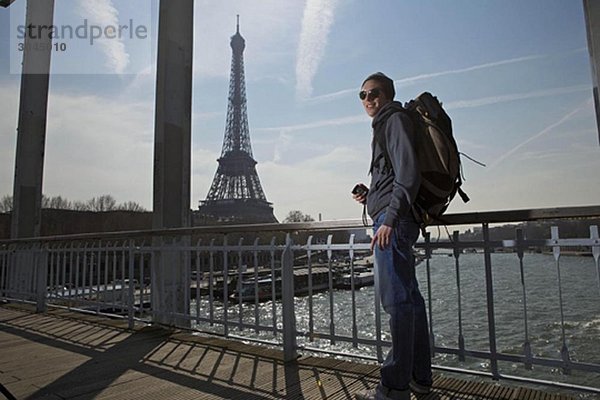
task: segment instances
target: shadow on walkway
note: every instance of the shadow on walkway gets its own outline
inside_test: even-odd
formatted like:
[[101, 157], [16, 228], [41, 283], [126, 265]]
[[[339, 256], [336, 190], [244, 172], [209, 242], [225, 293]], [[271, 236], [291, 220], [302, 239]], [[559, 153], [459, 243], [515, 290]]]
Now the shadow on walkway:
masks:
[[[125, 330], [121, 321], [60, 311], [52, 311], [45, 314], [35, 314], [25, 308], [12, 305], [0, 305], [0, 383], [18, 399], [67, 399], [80, 400], [103, 399], [221, 399], [254, 400], [272, 399], [305, 400], [321, 399], [348, 400], [359, 390], [375, 386], [379, 376], [378, 365], [347, 362], [330, 357], [304, 357], [292, 363], [282, 362], [282, 351], [261, 346], [254, 346], [213, 336], [200, 336], [184, 331], [169, 330], [148, 326]], [[434, 389], [428, 396], [411, 397], [418, 400], [483, 399], [501, 399], [542, 398], [550, 400], [565, 399], [569, 397], [477, 380], [465, 380], [435, 374]]]
[[[0, 318], [1, 332], [19, 337], [23, 358], [13, 353], [15, 374], [36, 368], [34, 376], [25, 372], [18, 378], [21, 383], [28, 382], [28, 393], [14, 393], [16, 397], [29, 399], [54, 398], [88, 400], [106, 397], [126, 399], [148, 397], [160, 398], [201, 397], [253, 400], [280, 398], [292, 399], [327, 398], [336, 393], [339, 399], [352, 399], [351, 385], [364, 378], [364, 374], [336, 368], [334, 364], [322, 366], [317, 364], [282, 363], [280, 351], [257, 347], [211, 337], [200, 337], [150, 326], [130, 331], [96, 323], [90, 323], [59, 315], [35, 315], [19, 312], [20, 315]], [[45, 377], [46, 383], [36, 382], [36, 376]], [[69, 354], [73, 360], [65, 360], [65, 353]], [[0, 361], [7, 363], [4, 357], [0, 355]], [[48, 384], [49, 377], [55, 378]]]

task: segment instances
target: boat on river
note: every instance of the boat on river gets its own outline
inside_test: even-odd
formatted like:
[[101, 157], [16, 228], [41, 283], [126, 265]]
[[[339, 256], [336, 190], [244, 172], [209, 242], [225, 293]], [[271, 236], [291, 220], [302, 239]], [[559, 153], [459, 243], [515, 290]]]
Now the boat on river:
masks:
[[[240, 295], [243, 302], [265, 301], [272, 300], [274, 295], [276, 299], [281, 298], [281, 276], [276, 276], [274, 280], [271, 274], [265, 276], [245, 278], [241, 282], [235, 278], [230, 285], [233, 289], [230, 297], [235, 300], [240, 301]], [[301, 268], [294, 270], [294, 295], [300, 296], [327, 290], [330, 282], [329, 273], [329, 267], [317, 266], [310, 268]], [[335, 286], [335, 280], [332, 276], [332, 282]]]
[[372, 268], [364, 267], [359, 267], [350, 272], [341, 275], [337, 280], [335, 287], [339, 289], [358, 289], [366, 286], [370, 286], [374, 285], [374, 271]]

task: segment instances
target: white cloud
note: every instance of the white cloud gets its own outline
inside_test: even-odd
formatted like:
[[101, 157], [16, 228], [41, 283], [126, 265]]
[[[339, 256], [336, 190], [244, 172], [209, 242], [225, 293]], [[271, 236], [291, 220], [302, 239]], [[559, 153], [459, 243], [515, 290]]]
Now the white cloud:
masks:
[[[119, 202], [136, 201], [148, 209], [152, 208], [153, 134], [153, 113], [151, 104], [105, 98], [91, 95], [68, 95], [50, 91], [49, 99], [44, 172], [43, 192], [48, 195], [60, 195], [71, 200], [85, 200], [103, 194], [112, 194]], [[5, 106], [5, 111], [0, 117], [1, 132], [0, 138], [0, 196], [12, 193], [18, 107], [18, 85], [3, 84], [0, 90], [0, 99]]]
[[286, 131], [282, 131], [279, 136], [278, 140], [276, 140], [275, 145], [273, 158], [273, 162], [277, 163], [281, 162], [283, 158], [283, 154], [288, 151], [292, 142], [292, 138]]
[[[121, 95], [117, 100], [93, 95], [63, 94], [51, 91], [49, 98], [43, 190], [46, 195], [60, 195], [71, 200], [85, 200], [104, 194], [112, 194], [118, 202], [135, 201], [152, 210], [154, 123], [153, 100], [138, 102]], [[0, 132], [0, 196], [12, 194], [19, 88], [17, 84], [11, 86], [4, 84], [0, 89], [0, 99], [6, 110], [0, 116], [0, 124], [3, 128]], [[198, 200], [205, 198], [218, 164], [219, 153], [195, 145], [192, 154], [192, 190], [191, 207], [196, 209]], [[200, 119], [215, 118], [212, 113], [197, 113], [193, 116]]]
[[296, 60], [296, 94], [299, 99], [305, 99], [311, 96], [312, 92], [312, 81], [317, 71], [322, 58], [324, 54], [327, 43], [329, 32], [334, 20], [334, 11], [338, 0], [307, 0], [302, 21], [302, 25]]
[[120, 202], [134, 200], [150, 210], [152, 205], [153, 121], [152, 105], [145, 103], [126, 102], [122, 99], [116, 102], [111, 99], [90, 95], [64, 95], [50, 92], [49, 100], [44, 179], [44, 193], [63, 196], [73, 200], [84, 200], [102, 194], [111, 194]]
[[149, 64], [134, 75], [126, 90], [122, 91], [129, 96], [133, 93], [140, 92], [138, 91], [154, 90], [154, 86], [156, 78], [155, 64]]
[[[113, 0], [79, 0], [79, 10], [82, 17], [88, 19], [90, 23], [102, 27], [111, 26], [115, 27], [119, 26], [119, 14], [112, 1]], [[120, 37], [111, 39], [105, 38], [95, 40], [101, 47], [106, 59], [106, 66], [112, 71], [116, 73], [123, 73], [126, 69], [129, 63], [129, 55], [125, 49], [125, 45]]]
[[275, 213], [279, 220], [283, 219], [290, 210], [300, 210], [316, 219], [320, 213], [325, 220], [336, 219], [359, 219], [363, 208], [353, 201], [350, 194], [352, 188], [358, 181], [367, 179], [366, 172], [369, 154], [368, 148], [361, 149], [340, 146], [325, 154], [305, 160], [292, 166], [273, 161], [258, 163], [257, 168], [267, 199], [274, 203]]

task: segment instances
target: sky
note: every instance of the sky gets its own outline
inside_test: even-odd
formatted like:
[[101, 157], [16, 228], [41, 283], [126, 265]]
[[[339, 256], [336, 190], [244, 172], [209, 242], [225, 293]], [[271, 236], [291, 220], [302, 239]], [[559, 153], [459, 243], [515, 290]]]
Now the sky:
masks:
[[[464, 189], [472, 200], [465, 204], [457, 197], [447, 212], [472, 212], [600, 204], [600, 146], [593, 108], [592, 82], [582, 1], [548, 0], [418, 0], [195, 0], [192, 144], [192, 209], [206, 197], [218, 165], [225, 127], [231, 57], [230, 38], [236, 30], [236, 15], [240, 14], [240, 32], [247, 42], [244, 54], [248, 116], [253, 153], [264, 192], [280, 221], [293, 209], [323, 220], [359, 219], [363, 209], [351, 199], [350, 191], [356, 183], [369, 181], [371, 128], [357, 95], [364, 77], [380, 70], [395, 80], [397, 100], [405, 102], [426, 90], [440, 98], [453, 121], [454, 132], [460, 151], [487, 166], [483, 167], [463, 157]], [[74, 27], [84, 24], [141, 27], [143, 34], [100, 39], [60, 37], [52, 58], [43, 186], [44, 194], [82, 201], [109, 193], [119, 202], [134, 201], [152, 210], [154, 103], [158, 0], [56, 0], [54, 24]], [[16, 0], [9, 9], [0, 9], [0, 151], [0, 196], [12, 195], [20, 83], [19, 25], [25, 22], [25, 0]]]

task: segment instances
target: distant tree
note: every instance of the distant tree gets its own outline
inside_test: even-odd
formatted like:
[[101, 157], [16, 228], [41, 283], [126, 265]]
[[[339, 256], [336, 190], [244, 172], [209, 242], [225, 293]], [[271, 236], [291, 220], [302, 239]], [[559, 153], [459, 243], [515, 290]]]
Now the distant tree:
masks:
[[72, 205], [74, 207], [71, 209], [78, 211], [90, 211], [89, 206], [87, 202], [79, 201], [74, 201]]
[[283, 222], [285, 223], [302, 222], [311, 222], [315, 220], [309, 215], [303, 213], [299, 210], [291, 210], [286, 217]]
[[119, 211], [120, 210], [137, 212], [143, 212], [147, 211], [144, 207], [139, 204], [139, 203], [131, 201], [126, 202], [122, 203], [118, 206]]
[[0, 213], [8, 213], [12, 211], [13, 207], [13, 197], [8, 195], [4, 195], [0, 200]]
[[[101, 212], [105, 211], [122, 210], [138, 212], [143, 212], [147, 210], [137, 202], [129, 201], [119, 204], [116, 201], [111, 195], [104, 195], [93, 198], [87, 201], [71, 201], [59, 195], [50, 197], [42, 194], [42, 202], [41, 207], [47, 209], [60, 209], [82, 211], [96, 211]], [[13, 207], [13, 196], [5, 195], [0, 200], [0, 213], [7, 213], [12, 211]]]
[[89, 200], [87, 204], [90, 211], [95, 211], [100, 212], [109, 211], [117, 209], [117, 204], [115, 199], [110, 195], [103, 195], [96, 198], [96, 197]]
[[68, 200], [59, 195], [58, 196], [50, 197], [43, 195], [42, 198], [42, 208], [59, 209], [73, 209], [71, 201]]

